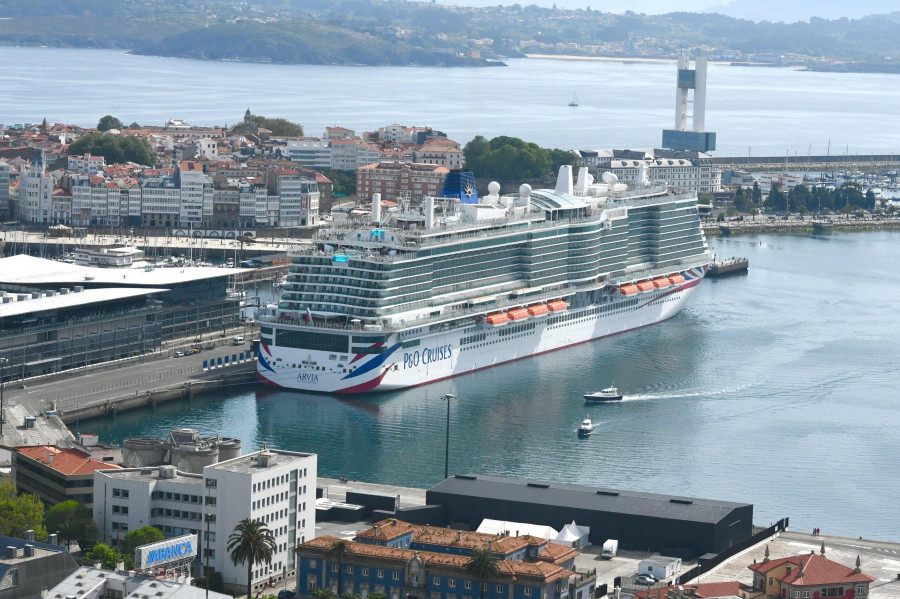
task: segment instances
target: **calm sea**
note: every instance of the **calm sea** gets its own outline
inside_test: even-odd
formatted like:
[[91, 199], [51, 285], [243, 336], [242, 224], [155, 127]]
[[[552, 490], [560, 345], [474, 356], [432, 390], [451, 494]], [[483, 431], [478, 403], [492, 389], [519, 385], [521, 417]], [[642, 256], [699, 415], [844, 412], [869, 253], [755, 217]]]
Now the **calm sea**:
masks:
[[[317, 452], [322, 475], [413, 486], [428, 487], [443, 478], [446, 407], [440, 396], [449, 392], [460, 398], [450, 405], [450, 473], [480, 472], [754, 503], [756, 523], [766, 525], [787, 514], [795, 528], [900, 541], [900, 521], [895, 512], [899, 493], [900, 417], [897, 298], [900, 294], [900, 275], [896, 269], [900, 232], [868, 232], [825, 235], [762, 235], [711, 240], [720, 257], [748, 256], [750, 273], [703, 282], [686, 308], [674, 319], [648, 328], [428, 386], [369, 399], [347, 400], [260, 387], [80, 424], [116, 443], [126, 436], [163, 436], [180, 425], [241, 438], [248, 450], [268, 443], [274, 447]], [[627, 394], [627, 400], [613, 405], [586, 406], [581, 395], [613, 383]], [[600, 425], [592, 438], [578, 439], [575, 428], [586, 415]]]
[[[167, 119], [180, 118], [197, 125], [221, 125], [237, 123], [249, 106], [255, 114], [284, 117], [303, 124], [308, 135], [322, 135], [326, 126], [339, 125], [363, 132], [394, 123], [434, 127], [463, 144], [476, 136], [513, 135], [545, 146], [569, 149], [648, 148], [660, 145], [662, 129], [674, 126], [675, 63], [628, 63], [615, 61], [511, 60], [506, 68], [459, 69], [400, 67], [349, 67], [213, 62], [127, 55], [119, 51], [4, 47], [0, 51], [3, 74], [0, 80], [0, 124], [37, 123], [44, 119], [94, 127], [102, 115], [113, 114], [127, 124], [162, 125]], [[711, 64], [708, 77], [707, 128], [717, 132], [719, 156], [740, 156], [830, 154], [900, 153], [900, 79], [897, 75], [809, 73], [789, 69], [741, 67]], [[576, 109], [567, 105], [575, 92], [581, 104]]]

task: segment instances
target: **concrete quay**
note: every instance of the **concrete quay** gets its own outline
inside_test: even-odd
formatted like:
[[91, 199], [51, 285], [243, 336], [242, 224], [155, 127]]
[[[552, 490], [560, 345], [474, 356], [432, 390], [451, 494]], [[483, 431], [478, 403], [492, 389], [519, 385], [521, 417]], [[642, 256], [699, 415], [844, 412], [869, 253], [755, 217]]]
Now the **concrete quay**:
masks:
[[[856, 557], [860, 556], [862, 570], [877, 579], [870, 587], [869, 599], [900, 599], [900, 543], [843, 537], [824, 534], [817, 535], [787, 530], [736, 555], [689, 584], [732, 581], [736, 580], [748, 584], [752, 583], [752, 573], [747, 567], [755, 561], [762, 561], [767, 545], [772, 559], [813, 552], [819, 553], [824, 542], [826, 557], [851, 567], [855, 565]], [[399, 497], [400, 507], [425, 506], [426, 490], [399, 486], [319, 477], [316, 486], [322, 490], [324, 497], [317, 501], [344, 502], [348, 491]], [[607, 584], [611, 592], [616, 577], [621, 577], [624, 583], [636, 575], [639, 562], [651, 556], [648, 552], [620, 550], [614, 560], [601, 559], [602, 546], [592, 545], [582, 549], [575, 563], [578, 570], [597, 569], [598, 584]], [[328, 535], [349, 540], [374, 524], [371, 520], [354, 522], [316, 522], [315, 533], [316, 537]], [[628, 597], [635, 592], [649, 587], [623, 588], [623, 596]], [[696, 561], [687, 561], [682, 566], [683, 573], [696, 565]], [[667, 585], [663, 583], [649, 588], [653, 589]]]
[[900, 228], [900, 217], [862, 218], [836, 216], [831, 219], [816, 219], [811, 217], [789, 218], [751, 217], [747, 216], [742, 220], [733, 219], [721, 222], [705, 221], [701, 224], [705, 235], [754, 234], [780, 232], [813, 232], [816, 223], [830, 223], [829, 230], [857, 230], [896, 229]]
[[[255, 382], [256, 360], [249, 354], [250, 344], [241, 346], [223, 345], [204, 350], [200, 353], [178, 358], [171, 357], [171, 350], [115, 363], [99, 364], [86, 370], [58, 373], [5, 385], [4, 400], [7, 423], [3, 425], [0, 445], [9, 447], [50, 444], [68, 445], [75, 439], [65, 426], [76, 421], [105, 416], [117, 412], [170, 401], [189, 399], [197, 394], [220, 388]], [[221, 358], [224, 366], [204, 369], [203, 362], [217, 361]], [[245, 360], [232, 363], [231, 357], [245, 353]], [[28, 417], [34, 417], [33, 427], [25, 427]], [[230, 363], [224, 365], [227, 356]]]

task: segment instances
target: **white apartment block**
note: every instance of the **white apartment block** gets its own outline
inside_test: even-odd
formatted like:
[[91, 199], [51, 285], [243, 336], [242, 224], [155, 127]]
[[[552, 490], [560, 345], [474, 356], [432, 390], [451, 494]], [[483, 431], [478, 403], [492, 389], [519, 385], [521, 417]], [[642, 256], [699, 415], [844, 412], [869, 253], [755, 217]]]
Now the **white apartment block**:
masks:
[[174, 466], [97, 471], [94, 480], [94, 520], [101, 532], [101, 541], [114, 545], [124, 539], [127, 532], [149, 525], [159, 528], [167, 538], [188, 534], [198, 534], [202, 550], [195, 566], [205, 568], [209, 559], [209, 567], [221, 573], [227, 586], [239, 590], [246, 587], [246, 565], [233, 565], [227, 549], [227, 539], [240, 521], [247, 518], [263, 522], [274, 535], [277, 546], [271, 564], [255, 564], [252, 578], [255, 590], [271, 580], [281, 581], [284, 573], [292, 575], [295, 568], [294, 546], [314, 537], [317, 458], [315, 454], [264, 449], [253, 453], [204, 467], [202, 475], [178, 471]]
[[270, 201], [269, 212], [271, 208], [271, 200], [272, 196], [278, 196], [278, 210], [277, 221], [279, 227], [315, 225], [318, 221], [318, 210], [320, 195], [318, 184], [314, 179], [301, 176], [298, 171], [287, 169], [267, 169], [267, 183]]
[[105, 166], [105, 160], [103, 156], [95, 156], [88, 153], [81, 156], [68, 156], [67, 170], [81, 174], [94, 175]]
[[598, 176], [607, 171], [617, 175], [620, 181], [629, 185], [638, 185], [644, 171], [650, 184], [663, 184], [700, 194], [721, 191], [721, 170], [713, 168], [710, 155], [700, 152], [657, 150], [618, 151], [614, 150], [576, 151], [580, 159], [580, 165], [589, 167], [596, 170]]
[[42, 156], [38, 155], [32, 163], [22, 171], [19, 178], [18, 197], [21, 220], [28, 223], [50, 223], [52, 210], [53, 180], [50, 174], [46, 172]]
[[330, 169], [332, 164], [332, 150], [331, 141], [327, 139], [301, 139], [303, 140], [290, 141], [283, 151], [284, 157], [292, 161], [313, 169]]

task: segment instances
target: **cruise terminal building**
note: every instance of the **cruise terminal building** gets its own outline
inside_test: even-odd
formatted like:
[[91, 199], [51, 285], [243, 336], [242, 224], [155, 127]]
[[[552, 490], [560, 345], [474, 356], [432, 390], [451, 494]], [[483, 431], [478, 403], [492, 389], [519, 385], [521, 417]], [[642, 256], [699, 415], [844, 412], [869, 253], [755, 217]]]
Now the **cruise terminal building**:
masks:
[[426, 491], [427, 506], [442, 506], [447, 526], [476, 528], [485, 518], [545, 525], [558, 529], [574, 520], [578, 525], [590, 527], [590, 544], [601, 545], [608, 539], [618, 539], [623, 549], [645, 550], [685, 558], [720, 552], [752, 535], [753, 508], [751, 504], [558, 483], [468, 473], [448, 478]]

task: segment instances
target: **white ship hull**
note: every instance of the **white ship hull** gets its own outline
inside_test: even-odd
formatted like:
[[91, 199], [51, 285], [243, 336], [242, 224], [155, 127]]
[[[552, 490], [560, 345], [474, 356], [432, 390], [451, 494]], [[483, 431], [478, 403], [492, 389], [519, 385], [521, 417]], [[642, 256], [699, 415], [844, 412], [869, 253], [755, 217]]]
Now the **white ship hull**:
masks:
[[[425, 384], [557, 350], [661, 322], [677, 314], [706, 273], [706, 266], [685, 273], [686, 281], [682, 284], [641, 294], [631, 299], [613, 295], [611, 303], [571, 308], [563, 316], [551, 315], [493, 327], [487, 324], [416, 336], [403, 331], [390, 333], [384, 354], [347, 354], [261, 345], [257, 372], [263, 382], [281, 387], [311, 392], [345, 394], [391, 391]], [[409, 346], [417, 340], [419, 345]]]

